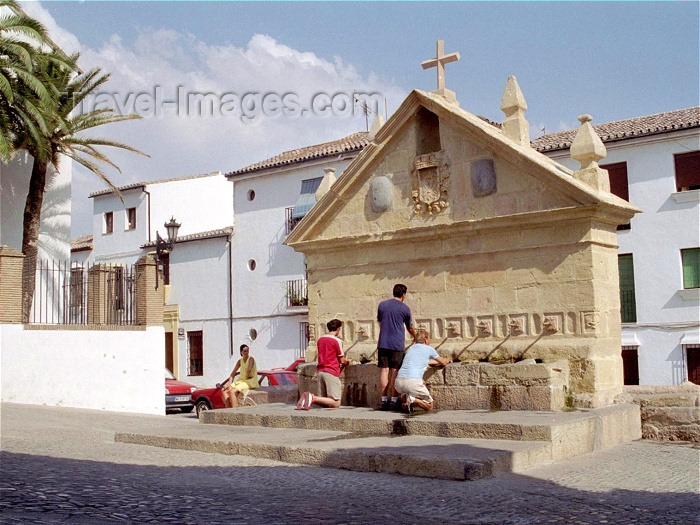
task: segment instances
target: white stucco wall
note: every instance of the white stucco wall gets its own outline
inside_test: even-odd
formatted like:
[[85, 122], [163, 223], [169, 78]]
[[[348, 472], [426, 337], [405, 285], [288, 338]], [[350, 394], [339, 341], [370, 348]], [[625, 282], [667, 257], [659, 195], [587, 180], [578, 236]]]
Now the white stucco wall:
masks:
[[0, 388], [2, 401], [7, 402], [108, 410], [112, 411], [157, 414], [165, 414], [163, 337], [163, 327], [149, 327], [145, 330], [96, 331], [80, 330], [25, 330], [22, 325], [0, 325]]
[[[235, 224], [233, 273], [234, 279], [234, 336], [236, 348], [242, 343], [249, 344], [260, 369], [288, 365], [294, 360], [299, 350], [299, 323], [307, 320], [307, 308], [287, 308], [286, 303], [286, 281], [305, 278], [304, 256], [282, 244], [286, 238], [285, 221], [285, 208], [293, 206], [299, 196], [302, 180], [324, 176], [324, 168], [334, 167], [336, 177], [340, 176], [351, 160], [345, 159], [317, 162], [311, 162], [291, 167], [231, 177], [234, 187]], [[257, 338], [253, 341], [250, 336], [250, 328], [257, 330]], [[249, 270], [249, 260], [255, 260], [255, 270]], [[249, 193], [252, 189], [255, 193], [254, 201], [249, 200]]]
[[172, 216], [182, 225], [179, 232], [180, 236], [227, 227], [233, 225], [233, 191], [230, 184], [224, 175], [219, 172], [215, 175], [153, 184], [149, 184], [147, 188], [151, 195], [151, 218], [152, 240], [155, 240], [156, 231], [159, 231], [162, 237], [167, 237], [164, 225]]
[[[101, 195], [93, 198], [93, 244], [92, 259], [99, 262], [116, 262], [126, 264], [133, 264], [144, 253], [139, 247], [148, 241], [148, 202], [147, 195], [139, 188], [122, 191], [123, 202], [114, 194]], [[128, 231], [126, 212], [130, 207], [135, 207], [137, 216], [135, 229]], [[104, 216], [106, 212], [113, 212], [113, 230], [110, 234], [104, 232]]]
[[[177, 364], [179, 372], [178, 377], [197, 386], [211, 386], [223, 380], [231, 370], [239, 356], [236, 349], [231, 357], [229, 273], [230, 273], [228, 236], [177, 243], [170, 256], [170, 293], [167, 304], [179, 306], [179, 327], [185, 329], [185, 338], [177, 340]], [[189, 376], [188, 357], [189, 352], [187, 335], [188, 331], [202, 331], [203, 341], [203, 376]]]
[[[150, 241], [155, 241], [157, 232], [165, 239], [167, 234], [164, 224], [174, 217], [181, 225], [178, 235], [182, 236], [231, 226], [233, 222], [233, 189], [223, 174], [217, 172], [211, 175], [154, 183], [144, 183], [145, 187], [122, 190], [123, 203], [115, 194], [106, 194], [93, 197], [93, 258], [97, 261], [133, 263], [144, 253], [139, 247]], [[135, 230], [127, 230], [126, 210], [135, 206], [137, 217]], [[112, 234], [103, 234], [104, 213], [113, 212], [114, 225]]]
[[[697, 334], [700, 315], [699, 299], [683, 299], [682, 271], [680, 249], [700, 246], [700, 190], [684, 192], [688, 202], [677, 202], [675, 181], [674, 154], [700, 149], [700, 130], [695, 129], [606, 144], [607, 156], [599, 164], [627, 163], [629, 196], [630, 202], [645, 211], [631, 219], [631, 229], [618, 232], [619, 254], [633, 254], [637, 316], [637, 323], [623, 323], [623, 344], [638, 344], [640, 384], [647, 385], [679, 384], [687, 380], [681, 339], [687, 335]], [[570, 159], [567, 152], [548, 155], [573, 169], [578, 169], [579, 163]]]
[[[66, 261], [70, 258], [71, 198], [72, 160], [62, 156], [58, 171], [50, 167], [47, 177], [39, 234], [39, 258]], [[32, 168], [33, 158], [25, 152], [19, 152], [9, 164], [0, 163], [0, 245], [5, 245], [20, 251], [22, 246], [23, 216]]]

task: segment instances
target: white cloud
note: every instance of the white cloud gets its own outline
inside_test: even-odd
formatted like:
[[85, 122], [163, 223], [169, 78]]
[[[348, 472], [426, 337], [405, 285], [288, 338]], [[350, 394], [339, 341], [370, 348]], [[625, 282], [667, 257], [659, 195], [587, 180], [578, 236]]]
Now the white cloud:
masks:
[[[363, 78], [356, 68], [337, 57], [331, 62], [308, 50], [296, 50], [267, 35], [254, 34], [244, 48], [229, 45], [214, 46], [194, 36], [169, 28], [144, 28], [132, 43], [113, 34], [98, 50], [83, 45], [68, 31], [58, 26], [47, 10], [38, 3], [26, 3], [23, 7], [47, 26], [53, 39], [67, 51], [81, 51], [80, 65], [84, 71], [97, 66], [112, 76], [105, 86], [117, 108], [141, 114], [144, 119], [106, 127], [91, 134], [113, 138], [127, 143], [150, 154], [150, 159], [117, 151], [109, 152], [109, 156], [122, 168], [123, 175], [115, 173], [111, 179], [118, 185], [134, 182], [220, 170], [225, 172], [263, 159], [289, 149], [335, 139], [365, 128], [365, 119], [357, 107], [355, 116], [304, 116], [262, 116], [262, 96], [271, 93], [281, 96], [292, 93], [298, 103], [295, 109], [308, 108], [317, 93], [342, 94], [337, 100], [351, 100], [353, 93], [378, 93], [380, 113], [384, 110], [383, 98], [387, 98], [390, 107], [395, 108], [407, 94], [405, 90], [373, 73]], [[96, 178], [80, 176], [80, 187], [73, 190], [74, 235], [90, 233], [92, 201], [86, 198], [89, 193], [103, 188]], [[178, 107], [157, 102], [175, 100], [178, 93], [209, 93], [217, 108], [216, 115], [185, 111], [187, 100], [181, 96]], [[250, 119], [241, 116], [242, 109], [232, 116], [233, 101], [251, 92], [256, 94], [257, 110], [257, 117]]]

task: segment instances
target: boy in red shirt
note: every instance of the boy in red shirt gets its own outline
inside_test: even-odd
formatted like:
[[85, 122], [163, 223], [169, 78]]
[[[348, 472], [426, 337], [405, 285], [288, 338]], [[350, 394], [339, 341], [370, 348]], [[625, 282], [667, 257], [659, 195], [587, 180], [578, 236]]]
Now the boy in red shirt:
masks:
[[343, 323], [337, 319], [333, 319], [327, 323], [328, 333], [319, 338], [317, 342], [318, 355], [317, 370], [320, 395], [316, 396], [310, 392], [303, 392], [297, 404], [297, 410], [309, 410], [315, 404], [337, 409], [340, 405], [341, 393], [341, 382], [339, 378], [340, 373], [349, 362], [344, 356], [342, 349], [342, 340], [338, 337]]

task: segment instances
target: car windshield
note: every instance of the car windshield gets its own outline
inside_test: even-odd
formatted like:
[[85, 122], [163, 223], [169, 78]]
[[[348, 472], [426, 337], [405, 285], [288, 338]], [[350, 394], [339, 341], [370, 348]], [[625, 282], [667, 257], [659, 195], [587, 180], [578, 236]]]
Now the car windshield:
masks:
[[164, 369], [165, 375], [165, 379], [176, 379], [172, 373], [166, 368]]

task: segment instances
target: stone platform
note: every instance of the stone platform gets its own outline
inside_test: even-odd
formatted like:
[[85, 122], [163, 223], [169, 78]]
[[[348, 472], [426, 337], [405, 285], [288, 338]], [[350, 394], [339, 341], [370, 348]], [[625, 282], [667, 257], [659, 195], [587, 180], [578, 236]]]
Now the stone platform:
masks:
[[503, 472], [514, 472], [595, 451], [641, 438], [640, 412], [638, 405], [626, 404], [585, 411], [559, 412], [531, 412], [447, 411], [416, 415], [407, 415], [346, 406], [336, 410], [315, 408], [310, 411], [297, 411], [290, 404], [269, 404], [203, 412], [200, 419], [203, 424], [191, 429], [164, 429], [143, 433], [117, 433], [114, 440], [119, 442], [225, 454], [237, 454], [278, 460], [293, 463], [367, 472], [381, 472], [446, 479], [470, 480], [493, 476]]

